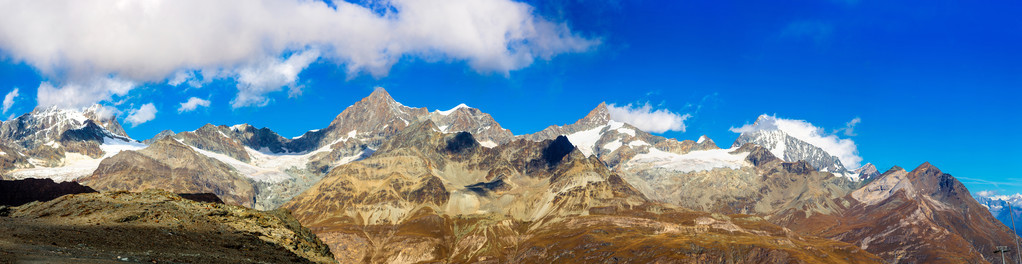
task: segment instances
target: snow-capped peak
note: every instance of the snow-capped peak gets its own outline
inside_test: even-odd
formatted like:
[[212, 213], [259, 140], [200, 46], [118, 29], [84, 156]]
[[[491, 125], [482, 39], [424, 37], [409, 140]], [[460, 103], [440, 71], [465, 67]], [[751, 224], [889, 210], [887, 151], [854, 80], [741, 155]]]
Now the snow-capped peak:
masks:
[[696, 142], [698, 144], [702, 143], [708, 139], [708, 137], [704, 135], [700, 137]]
[[441, 115], [449, 115], [455, 111], [462, 108], [470, 108], [470, 107], [463, 103], [461, 104], [460, 104], [451, 109], [444, 111], [436, 110], [435, 112]]

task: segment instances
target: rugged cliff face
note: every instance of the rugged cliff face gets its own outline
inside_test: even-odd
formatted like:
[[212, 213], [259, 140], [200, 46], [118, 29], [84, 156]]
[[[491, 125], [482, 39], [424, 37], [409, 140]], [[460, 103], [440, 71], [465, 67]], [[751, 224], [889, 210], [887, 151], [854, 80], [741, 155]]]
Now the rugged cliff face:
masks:
[[[806, 162], [784, 162], [762, 147], [754, 144], [746, 144], [742, 148], [704, 153], [691, 152], [695, 154], [715, 155], [705, 157], [679, 156], [661, 161], [645, 159], [642, 155], [617, 169], [626, 181], [634, 185], [651, 199], [677, 205], [694, 210], [723, 213], [735, 213], [760, 215], [772, 220], [771, 216], [790, 211], [798, 211], [808, 214], [827, 214], [835, 212], [838, 206], [832, 200], [850, 193], [856, 184], [842, 177], [835, 177], [829, 173], [817, 171]], [[696, 169], [715, 161], [721, 163], [702, 169]]]
[[[893, 168], [865, 186], [840, 199], [839, 203], [846, 206], [835, 214], [810, 216], [804, 219], [793, 218], [790, 227], [797, 231], [852, 243], [880, 256], [889, 262], [957, 263], [971, 263], [984, 262], [999, 263], [1000, 256], [993, 253], [996, 245], [1011, 245], [1014, 241], [1012, 231], [992, 217], [985, 207], [976, 202], [962, 184], [949, 174], [944, 173], [929, 163], [925, 163], [909, 172], [897, 167]], [[1005, 255], [1015, 260], [1015, 252], [1010, 252]]]
[[[429, 261], [454, 262], [524, 262], [589, 261], [611, 258], [627, 262], [692, 261], [873, 262], [879, 259], [848, 244], [796, 235], [756, 217], [738, 216], [693, 212], [667, 205], [652, 203], [595, 157], [586, 157], [564, 137], [539, 142], [519, 140], [491, 148], [482, 147], [469, 133], [443, 133], [429, 120], [413, 125], [393, 137], [370, 158], [337, 167], [319, 183], [284, 205], [304, 224], [314, 230], [331, 248], [339, 262], [399, 263]], [[723, 234], [735, 235], [724, 240]]]
[[0, 262], [9, 263], [32, 262], [64, 263], [71, 262], [104, 263], [112, 261], [140, 262], [233, 263], [267, 262], [272, 263], [332, 263], [333, 257], [326, 246], [285, 211], [257, 211], [241, 207], [214, 203], [195, 202], [164, 191], [149, 190], [138, 193], [116, 192], [67, 195], [51, 201], [12, 208], [0, 217]]
[[201, 154], [173, 138], [168, 137], [158, 141], [139, 151], [124, 151], [103, 161], [92, 175], [79, 179], [81, 183], [101, 191], [114, 191], [118, 190], [139, 191], [152, 188], [156, 188], [178, 193], [213, 193], [221, 197], [227, 203], [252, 207], [254, 204], [256, 191], [250, 181], [236, 172], [229, 166], [217, 160]]

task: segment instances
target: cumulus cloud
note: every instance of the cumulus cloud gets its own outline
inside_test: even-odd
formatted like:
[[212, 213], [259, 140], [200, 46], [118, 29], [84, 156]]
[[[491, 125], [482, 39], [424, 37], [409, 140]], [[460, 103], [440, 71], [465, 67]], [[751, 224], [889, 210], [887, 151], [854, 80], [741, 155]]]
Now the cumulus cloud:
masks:
[[5, 95], [2, 105], [2, 113], [6, 113], [13, 105], [14, 101], [15, 98], [19, 96], [19, 89], [16, 87], [10, 92]]
[[613, 104], [608, 105], [608, 111], [612, 120], [626, 123], [647, 132], [658, 133], [663, 133], [669, 131], [679, 131], [684, 132], [686, 128], [684, 121], [692, 116], [688, 114], [681, 115], [670, 111], [666, 109], [661, 109], [653, 110], [652, 106], [647, 103], [640, 106], [634, 106], [630, 104], [620, 107]]
[[59, 87], [55, 87], [49, 82], [45, 82], [41, 83], [37, 90], [37, 98], [39, 106], [55, 106], [71, 108], [78, 108], [88, 106], [101, 101], [109, 101], [115, 96], [123, 96], [136, 87], [134, 82], [125, 80], [118, 78], [94, 78], [84, 82], [74, 82], [65, 84]]
[[759, 117], [755, 123], [735, 128], [734, 126], [729, 130], [736, 133], [745, 133], [763, 130], [779, 130], [793, 137], [820, 148], [831, 155], [837, 157], [846, 168], [853, 170], [859, 168], [863, 159], [858, 154], [857, 147], [853, 140], [840, 138], [836, 135], [832, 134], [827, 134], [825, 130], [819, 128], [804, 120], [797, 120], [778, 118], [779, 117], [764, 114]]
[[122, 112], [121, 111], [113, 107], [102, 105], [95, 105], [90, 107], [93, 111], [97, 118], [103, 120], [107, 119], [111, 119]]
[[180, 113], [194, 111], [198, 106], [208, 107], [210, 105], [210, 101], [196, 97], [190, 97], [187, 101], [180, 104], [181, 106], [176, 110]]
[[227, 74], [236, 76], [238, 82], [237, 87], [239, 91], [237, 96], [232, 102], [232, 107], [237, 108], [245, 106], [257, 105], [261, 106], [267, 104], [268, 100], [264, 95], [267, 93], [281, 90], [282, 87], [287, 86], [295, 87], [295, 83], [298, 78], [298, 74], [319, 57], [319, 51], [311, 50], [292, 55], [286, 60], [273, 59], [259, 64], [240, 68], [235, 71]]
[[[259, 105], [265, 102], [261, 95], [280, 89], [259, 84], [289, 86], [291, 73], [279, 75], [273, 81], [245, 80], [246, 69], [257, 71], [271, 66], [285, 54], [299, 54], [293, 65], [298, 73], [311, 62], [321, 58], [344, 67], [350, 76], [365, 73], [378, 77], [385, 76], [393, 64], [404, 58], [413, 57], [432, 62], [463, 61], [476, 71], [505, 74], [528, 66], [538, 59], [549, 59], [560, 54], [586, 51], [599, 44], [599, 40], [578, 35], [565, 24], [541, 18], [529, 4], [507, 0], [404, 0], [370, 1], [365, 6], [337, 0], [332, 7], [320, 1], [284, 0], [209, 0], [143, 1], [89, 0], [70, 1], [40, 0], [35, 1], [4, 1], [0, 10], [0, 50], [10, 57], [33, 66], [45, 75], [71, 87], [88, 87], [69, 84], [101, 76], [113, 76], [140, 83], [164, 81], [175, 86], [194, 78], [187, 75], [194, 71], [229, 72], [239, 79], [238, 98], [231, 103], [235, 106]], [[99, 95], [103, 93], [78, 93], [80, 95]]]
[[154, 119], [157, 112], [157, 110], [152, 103], [148, 103], [143, 105], [139, 108], [130, 110], [128, 115], [124, 121], [134, 127]]

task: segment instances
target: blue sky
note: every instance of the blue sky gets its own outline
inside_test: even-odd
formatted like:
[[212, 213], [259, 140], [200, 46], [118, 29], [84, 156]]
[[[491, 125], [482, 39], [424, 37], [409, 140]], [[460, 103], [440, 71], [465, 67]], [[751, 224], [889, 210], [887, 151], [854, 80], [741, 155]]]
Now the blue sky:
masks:
[[[148, 56], [153, 51], [133, 53], [131, 47], [95, 55], [73, 43], [63, 46], [57, 59], [40, 55], [50, 51], [29, 49], [45, 43], [74, 40], [72, 32], [91, 30], [83, 26], [53, 31], [49, 38], [21, 40], [47, 34], [19, 34], [32, 29], [0, 25], [0, 92], [19, 91], [2, 118], [30, 111], [40, 103], [38, 89], [45, 81], [64, 92], [68, 84], [99, 78], [115, 78], [133, 83], [127, 92], [105, 87], [100, 93], [80, 93], [83, 97], [120, 110], [122, 118], [149, 102], [157, 111], [151, 120], [125, 127], [130, 136], [143, 140], [165, 129], [188, 131], [207, 123], [222, 124], [248, 123], [270, 128], [289, 138], [327, 125], [333, 117], [380, 85], [399, 101], [410, 106], [447, 109], [462, 103], [482, 109], [515, 134], [533, 133], [551, 125], [572, 123], [603, 101], [621, 106], [649, 104], [654, 109], [691, 117], [684, 120], [685, 131], [666, 131], [662, 136], [694, 140], [704, 133], [726, 148], [738, 135], [728, 129], [753, 122], [759, 114], [809, 121], [824, 132], [855, 141], [859, 156], [883, 170], [895, 165], [911, 169], [927, 160], [963, 181], [971, 191], [1022, 192], [1022, 174], [1015, 168], [1022, 158], [1022, 138], [1015, 136], [1022, 128], [1022, 91], [1022, 19], [1017, 15], [1022, 6], [1016, 2], [936, 1], [893, 3], [889, 1], [795, 1], [780, 5], [775, 1], [560, 1], [511, 2], [525, 9], [526, 20], [564, 27], [571, 33], [559, 31], [502, 46], [493, 54], [427, 37], [444, 34], [423, 29], [426, 35], [384, 42], [414, 47], [371, 60], [360, 59], [358, 50], [342, 50], [346, 40], [325, 39], [328, 48], [264, 44], [251, 54], [269, 50], [270, 57], [247, 60], [245, 56], [206, 60], [202, 57], [150, 71], [100, 55], [121, 54]], [[260, 81], [253, 104], [237, 106], [245, 65], [271, 65], [316, 49], [315, 59], [298, 71], [293, 81]], [[196, 86], [167, 84], [179, 72], [201, 73], [197, 63], [210, 61], [222, 73], [206, 83], [195, 77]], [[416, 7], [370, 2], [359, 2], [380, 16], [393, 19]], [[180, 104], [192, 97], [208, 100], [210, 105], [179, 113]], [[855, 118], [861, 120], [849, 134], [839, 131]], [[189, 26], [160, 28], [187, 35]], [[48, 12], [47, 6], [26, 6], [25, 10]], [[552, 40], [564, 46], [551, 47], [539, 45]], [[416, 43], [434, 43], [414, 50]], [[480, 1], [501, 4], [506, 0]]]

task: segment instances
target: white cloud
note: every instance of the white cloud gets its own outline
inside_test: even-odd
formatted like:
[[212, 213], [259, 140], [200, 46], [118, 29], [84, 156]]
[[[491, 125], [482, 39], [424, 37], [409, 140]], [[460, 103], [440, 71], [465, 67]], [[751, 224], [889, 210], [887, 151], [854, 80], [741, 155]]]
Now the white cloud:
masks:
[[[337, 0], [333, 8], [320, 1], [284, 0], [218, 0], [132, 1], [98, 0], [61, 1], [57, 0], [17, 1], [0, 0], [0, 50], [10, 57], [33, 66], [49, 78], [68, 84], [103, 76], [114, 76], [139, 83], [166, 81], [176, 86], [190, 79], [187, 72], [234, 72], [241, 83], [244, 70], [262, 68], [286, 54], [305, 54], [309, 50], [319, 50], [313, 57], [300, 57], [311, 62], [321, 58], [345, 67], [350, 76], [365, 73], [378, 77], [385, 76], [393, 64], [404, 58], [417, 58], [432, 62], [464, 62], [476, 71], [505, 74], [529, 66], [537, 59], [549, 59], [560, 54], [586, 51], [599, 44], [599, 40], [583, 37], [569, 29], [565, 23], [550, 21], [536, 15], [533, 6], [510, 0], [407, 0], [369, 1], [370, 7]], [[231, 103], [236, 106], [264, 104], [263, 92], [280, 89], [248, 83], [239, 85], [238, 98]], [[283, 77], [265, 85], [290, 84]], [[299, 72], [309, 63], [296, 63], [305, 65], [294, 69]], [[79, 92], [78, 95], [99, 95]]]
[[857, 147], [853, 140], [840, 138], [836, 135], [832, 134], [827, 134], [824, 129], [819, 128], [804, 120], [796, 120], [779, 118], [764, 114], [759, 117], [755, 123], [736, 128], [733, 127], [729, 130], [736, 133], [744, 133], [762, 130], [779, 130], [791, 136], [820, 148], [829, 154], [838, 158], [845, 167], [851, 170], [859, 168], [863, 159], [858, 154]]
[[146, 122], [150, 121], [154, 119], [157, 112], [157, 110], [152, 103], [148, 103], [143, 105], [139, 108], [130, 110], [128, 115], [124, 121], [134, 127]]
[[97, 104], [90, 107], [93, 111], [95, 113], [96, 117], [102, 120], [109, 119], [113, 118], [121, 113], [121, 111], [113, 107], [102, 105]]
[[996, 195], [997, 193], [996, 191], [984, 190], [976, 193], [977, 196], [984, 197], [990, 197]]
[[136, 87], [134, 82], [125, 80], [118, 78], [94, 78], [84, 82], [74, 82], [66, 84], [60, 87], [55, 87], [49, 82], [42, 82], [37, 90], [37, 100], [39, 106], [50, 106], [54, 105], [62, 107], [73, 108], [85, 107], [101, 101], [107, 101], [111, 100], [113, 96], [123, 96]]
[[19, 88], [16, 87], [10, 92], [5, 95], [2, 105], [2, 113], [6, 113], [13, 105], [14, 101], [15, 98], [19, 96]]
[[264, 96], [266, 93], [278, 91], [285, 86], [294, 86], [298, 78], [298, 74], [319, 57], [319, 52], [315, 50], [311, 50], [292, 55], [285, 60], [273, 59], [258, 64], [240, 68], [233, 72], [226, 74], [236, 76], [238, 82], [237, 87], [239, 91], [236, 98], [232, 102], [232, 107], [236, 108], [255, 105], [261, 106], [268, 103], [268, 99]]
[[195, 110], [199, 106], [207, 107], [210, 105], [210, 101], [203, 99], [195, 97], [191, 97], [185, 102], [181, 103], [177, 111], [180, 113], [185, 112], [189, 112]]
[[679, 131], [684, 132], [686, 128], [684, 121], [692, 116], [688, 114], [681, 115], [670, 111], [666, 109], [653, 110], [651, 105], [647, 103], [641, 106], [634, 106], [631, 104], [619, 107], [613, 104], [608, 105], [608, 111], [612, 120], [626, 123], [644, 131], [655, 133], [663, 133], [669, 131]]

